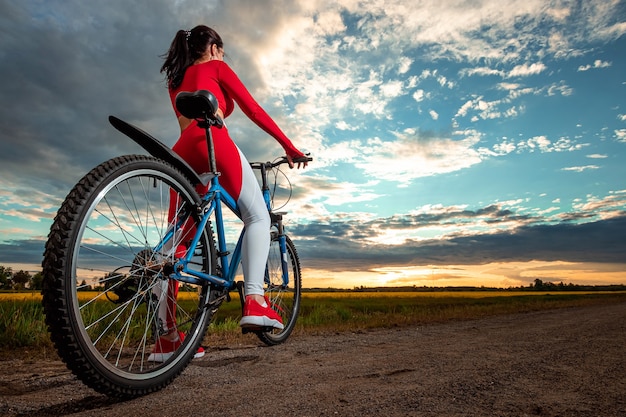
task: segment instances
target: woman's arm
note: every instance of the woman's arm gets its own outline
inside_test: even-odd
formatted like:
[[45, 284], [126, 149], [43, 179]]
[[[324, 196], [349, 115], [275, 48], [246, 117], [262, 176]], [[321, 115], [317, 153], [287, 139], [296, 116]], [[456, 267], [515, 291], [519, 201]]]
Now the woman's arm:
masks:
[[222, 87], [238, 105], [247, 117], [263, 130], [277, 140], [290, 158], [299, 158], [304, 156], [302, 152], [297, 149], [290, 140], [267, 113], [256, 101], [252, 96], [236, 74], [225, 62], [221, 64], [219, 70], [219, 80]]

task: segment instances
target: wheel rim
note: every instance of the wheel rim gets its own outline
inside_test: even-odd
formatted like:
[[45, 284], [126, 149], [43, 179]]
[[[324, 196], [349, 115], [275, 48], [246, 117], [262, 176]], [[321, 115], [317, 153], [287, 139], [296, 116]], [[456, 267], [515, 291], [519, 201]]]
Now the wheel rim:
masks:
[[[188, 189], [173, 177], [157, 170], [143, 169], [129, 171], [106, 184], [89, 203], [78, 229], [69, 272], [71, 277], [71, 305], [76, 322], [78, 339], [96, 360], [98, 366], [125, 379], [143, 380], [174, 369], [179, 359], [186, 356], [191, 348], [191, 342], [184, 343], [170, 360], [163, 363], [148, 361], [151, 347], [159, 332], [158, 307], [167, 300], [163, 293], [155, 299], [156, 288], [167, 282], [177, 242], [159, 250], [158, 243], [168, 230], [169, 187], [177, 190], [182, 207], [193, 205], [194, 197]], [[194, 334], [200, 331], [197, 324], [203, 322], [200, 317], [208, 312], [203, 309], [197, 314], [199, 306], [205, 305], [208, 298], [207, 285], [180, 292], [176, 304], [176, 315], [180, 330]], [[206, 235], [194, 260], [200, 269], [209, 269], [208, 240]], [[83, 291], [89, 286], [98, 287], [95, 291]]]

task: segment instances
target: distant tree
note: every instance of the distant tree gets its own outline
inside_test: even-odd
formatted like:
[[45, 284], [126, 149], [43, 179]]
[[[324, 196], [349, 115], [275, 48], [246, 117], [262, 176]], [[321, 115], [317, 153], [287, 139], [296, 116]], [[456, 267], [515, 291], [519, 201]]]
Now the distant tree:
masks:
[[3, 266], [0, 265], [0, 289], [10, 289], [11, 287], [12, 275], [12, 268]]
[[42, 272], [38, 272], [30, 279], [29, 288], [35, 290], [41, 290], [42, 288], [43, 276]]
[[544, 287], [543, 281], [542, 280], [537, 278], [537, 279], [534, 280], [534, 288], [537, 290], [542, 290]]
[[13, 281], [15, 289], [24, 289], [26, 285], [26, 284], [30, 282], [31, 276], [27, 271], [26, 271], [21, 270], [16, 273], [15, 273], [13, 277]]
[[88, 285], [86, 281], [86, 280], [83, 279], [79, 286], [78, 291], [91, 291], [92, 289], [91, 285]]

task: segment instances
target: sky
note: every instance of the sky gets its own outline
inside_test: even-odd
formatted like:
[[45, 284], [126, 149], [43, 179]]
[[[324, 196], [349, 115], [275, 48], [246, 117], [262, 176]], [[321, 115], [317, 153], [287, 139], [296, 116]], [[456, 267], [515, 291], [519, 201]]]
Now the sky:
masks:
[[[172, 146], [179, 133], [160, 68], [175, 31], [205, 24], [217, 30], [225, 42], [226, 59], [251, 92], [297, 146], [315, 159], [305, 170], [286, 172], [293, 187], [287, 226], [301, 256], [305, 287], [412, 286], [526, 286], [537, 280], [578, 284], [626, 284], [626, 1], [470, 0], [336, 0], [147, 0], [98, 2], [90, 0], [0, 0], [0, 265], [37, 272], [40, 268], [44, 244], [56, 211], [75, 183], [91, 168], [112, 157], [144, 151], [107, 124], [111, 114], [136, 125]], [[282, 153], [281, 147], [236, 110], [228, 120], [230, 134], [250, 160], [271, 160]]]

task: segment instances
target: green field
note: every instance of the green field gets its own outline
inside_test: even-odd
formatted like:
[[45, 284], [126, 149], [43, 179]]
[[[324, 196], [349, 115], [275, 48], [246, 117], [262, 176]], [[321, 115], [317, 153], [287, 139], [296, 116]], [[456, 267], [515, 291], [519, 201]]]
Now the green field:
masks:
[[[397, 327], [440, 323], [452, 320], [467, 320], [496, 315], [599, 304], [626, 302], [626, 292], [563, 292], [557, 293], [484, 291], [451, 292], [440, 291], [436, 292], [304, 292], [301, 312], [293, 337], [299, 334], [322, 334], [330, 332], [359, 331], [376, 328]], [[16, 293], [0, 293], [0, 350], [6, 354], [20, 350], [52, 352], [53, 348], [47, 333], [39, 294], [26, 292]], [[252, 335], [241, 336], [238, 325], [241, 308], [237, 297], [233, 297], [233, 301], [222, 306], [212, 323], [205, 339], [205, 345], [209, 346], [255, 339]]]

